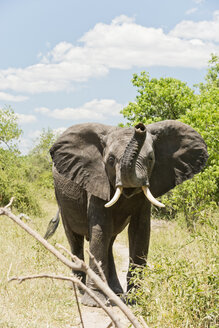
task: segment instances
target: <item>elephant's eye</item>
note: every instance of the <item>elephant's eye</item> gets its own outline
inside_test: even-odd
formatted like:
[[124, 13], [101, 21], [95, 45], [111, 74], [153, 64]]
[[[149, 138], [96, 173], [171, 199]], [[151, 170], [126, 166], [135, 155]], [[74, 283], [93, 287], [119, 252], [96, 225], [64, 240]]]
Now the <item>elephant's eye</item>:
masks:
[[153, 153], [150, 153], [148, 157], [148, 161], [151, 163], [153, 161], [154, 157]]
[[112, 155], [111, 154], [108, 158], [108, 161], [109, 165], [113, 167], [115, 163], [115, 157]]

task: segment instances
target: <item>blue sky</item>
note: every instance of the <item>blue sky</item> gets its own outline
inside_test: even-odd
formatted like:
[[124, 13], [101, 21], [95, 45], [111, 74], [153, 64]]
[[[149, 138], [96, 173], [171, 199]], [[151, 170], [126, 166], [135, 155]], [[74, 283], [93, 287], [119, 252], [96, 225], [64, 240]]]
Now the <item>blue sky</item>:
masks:
[[150, 73], [150, 77], [174, 77], [186, 82], [191, 86], [204, 80], [210, 53], [219, 53], [219, 5], [218, 0], [113, 0], [79, 0], [0, 0], [0, 107], [10, 105], [18, 115], [19, 123], [24, 132], [21, 142], [21, 150], [26, 153], [42, 129], [48, 127], [60, 131], [73, 124], [92, 121], [115, 125], [125, 120], [119, 112], [130, 101], [135, 99], [136, 91], [131, 82], [133, 73], [139, 73], [144, 70]]

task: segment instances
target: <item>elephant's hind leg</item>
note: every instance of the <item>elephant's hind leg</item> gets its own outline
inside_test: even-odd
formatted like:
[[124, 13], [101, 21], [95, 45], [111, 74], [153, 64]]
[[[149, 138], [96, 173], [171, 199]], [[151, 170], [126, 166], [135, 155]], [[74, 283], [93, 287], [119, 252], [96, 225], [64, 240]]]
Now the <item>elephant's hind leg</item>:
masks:
[[[84, 236], [82, 236], [72, 231], [66, 222], [63, 222], [66, 234], [71, 250], [72, 254], [76, 256], [80, 259], [84, 261]], [[80, 271], [73, 271], [73, 272], [85, 285], [86, 281], [86, 275], [84, 272]]]

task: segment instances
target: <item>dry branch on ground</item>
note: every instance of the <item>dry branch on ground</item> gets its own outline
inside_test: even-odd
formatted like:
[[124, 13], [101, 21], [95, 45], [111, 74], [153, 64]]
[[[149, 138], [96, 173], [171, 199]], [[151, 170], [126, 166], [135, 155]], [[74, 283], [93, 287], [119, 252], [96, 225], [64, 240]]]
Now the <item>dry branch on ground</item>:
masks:
[[[104, 293], [109, 299], [113, 304], [117, 305], [130, 322], [135, 328], [142, 328], [142, 326], [132, 312], [114, 292], [110, 288], [105, 281], [102, 271], [100, 263], [95, 262], [101, 274], [101, 277], [96, 274], [86, 263], [78, 258], [72, 254], [70, 254], [71, 258], [73, 262], [68, 259], [53, 246], [45, 240], [42, 236], [32, 229], [26, 224], [17, 216], [13, 214], [10, 208], [13, 202], [13, 197], [8, 204], [4, 207], [0, 208], [0, 215], [5, 215], [11, 219], [37, 240], [59, 260], [68, 267], [73, 270], [78, 271], [82, 271], [86, 273], [86, 275], [90, 277], [98, 288], [104, 292]], [[42, 274], [40, 275], [29, 276], [23, 277], [15, 277], [9, 278], [9, 281], [16, 280], [20, 282], [30, 279], [45, 278], [66, 280], [71, 281], [79, 286], [91, 296], [107, 314], [117, 328], [121, 328], [118, 316], [108, 307], [99, 300], [93, 292], [76, 277], [66, 277], [61, 275], [47, 274]], [[69, 253], [63, 246], [60, 247]], [[143, 327], [147, 327], [146, 323], [144, 323]], [[82, 325], [83, 327], [83, 320]]]

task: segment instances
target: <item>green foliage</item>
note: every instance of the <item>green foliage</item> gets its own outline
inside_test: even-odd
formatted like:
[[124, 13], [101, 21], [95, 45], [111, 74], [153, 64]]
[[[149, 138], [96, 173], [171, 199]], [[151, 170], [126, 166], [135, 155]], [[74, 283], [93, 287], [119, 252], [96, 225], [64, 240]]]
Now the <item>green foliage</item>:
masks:
[[18, 126], [17, 117], [12, 109], [9, 107], [0, 110], [0, 140], [3, 144], [0, 144], [0, 205], [6, 205], [12, 196], [15, 197], [14, 205], [21, 212], [37, 215], [41, 214], [39, 203], [39, 198], [45, 197], [50, 198], [54, 195], [48, 190], [53, 190], [52, 168], [52, 164], [49, 153], [49, 149], [56, 137], [51, 129], [43, 130], [32, 151], [26, 156], [20, 156], [17, 145], [17, 141], [21, 135], [21, 131]]
[[54, 133], [52, 129], [49, 128], [46, 130], [47, 129], [43, 129], [41, 133], [39, 138], [36, 140], [36, 144], [30, 153], [30, 156], [34, 156], [37, 157], [43, 168], [43, 169], [47, 169], [50, 168], [51, 160], [49, 152], [49, 150], [55, 141], [57, 137], [55, 133]]
[[218, 144], [219, 130], [219, 87], [212, 86], [211, 89], [208, 85], [208, 87], [200, 89], [201, 93], [196, 98], [196, 102], [193, 106], [192, 109], [187, 111], [186, 114], [180, 117], [180, 121], [190, 125], [197, 131], [201, 134], [205, 141], [208, 147], [209, 159], [208, 166], [218, 164], [219, 156], [219, 148]]
[[40, 207], [38, 203], [35, 190], [31, 184], [25, 178], [23, 161], [21, 157], [17, 156], [17, 154], [13, 152], [8, 150], [0, 149], [0, 202], [1, 206], [9, 203], [11, 197], [15, 197], [14, 206], [21, 212], [33, 214], [40, 214], [41, 212]]
[[143, 71], [140, 75], [134, 74], [132, 82], [135, 87], [137, 87], [138, 94], [136, 98], [136, 102], [132, 102], [125, 108], [121, 112], [128, 121], [129, 126], [138, 122], [149, 124], [149, 123], [167, 119], [178, 119], [181, 115], [186, 113], [187, 109], [191, 108], [195, 98], [194, 91], [189, 88], [185, 83], [173, 78], [162, 78], [158, 79], [154, 78], [150, 79], [149, 74], [144, 72]]
[[175, 79], [170, 78], [150, 79], [148, 74], [143, 71], [139, 77], [136, 73], [132, 81], [134, 86], [138, 88], [138, 93], [135, 103], [130, 103], [122, 112], [124, 116], [128, 121], [128, 125], [135, 124], [140, 121], [146, 124], [167, 119], [177, 119], [191, 126], [202, 135], [208, 147], [209, 159], [203, 172], [197, 175], [191, 180], [187, 181], [162, 197], [162, 202], [166, 205], [166, 209], [158, 212], [154, 209], [153, 213], [157, 217], [164, 214], [170, 218], [175, 218], [180, 211], [183, 212], [188, 226], [192, 226], [194, 222], [201, 218], [210, 207], [214, 208], [219, 200], [218, 184], [219, 170], [219, 149], [218, 145], [219, 129], [219, 56], [212, 55], [207, 73], [205, 78], [206, 82], [199, 85], [199, 94], [197, 94], [184, 83]]
[[165, 215], [166, 218], [172, 219], [178, 216], [181, 211], [184, 215], [184, 217], [189, 228], [195, 227], [197, 220], [200, 220], [206, 216], [209, 210], [217, 207], [217, 200], [218, 196], [217, 192], [218, 188], [217, 181], [216, 181], [219, 173], [219, 169], [215, 170], [214, 171], [214, 167], [211, 166], [203, 172], [193, 177], [193, 179], [186, 181], [182, 184], [178, 186], [168, 193], [162, 197], [162, 201], [167, 207], [162, 211], [154, 213], [156, 217], [162, 217]]
[[219, 72], [219, 58], [214, 56], [210, 63], [210, 64], [214, 63], [215, 67], [210, 67], [206, 77], [207, 84], [200, 84], [200, 94], [196, 96], [196, 101], [193, 105], [193, 107], [180, 117], [180, 121], [181, 121], [191, 126], [202, 135], [207, 145], [209, 157], [205, 170], [196, 176], [191, 180], [184, 183], [173, 190], [170, 194], [172, 196], [163, 196], [163, 201], [168, 201], [166, 203], [174, 218], [177, 211], [183, 211], [188, 225], [190, 226], [205, 214], [209, 207], [216, 207], [219, 200], [219, 193], [218, 191], [219, 183], [218, 179], [219, 175], [219, 142], [218, 144], [219, 132], [219, 80], [218, 76]]
[[55, 141], [57, 136], [55, 134], [52, 130], [48, 128], [47, 130], [43, 130], [39, 138], [37, 139], [36, 144], [28, 156], [30, 168], [29, 173], [29, 179], [35, 183], [39, 187], [47, 189], [53, 189], [52, 166], [52, 161], [49, 152], [50, 148]]
[[213, 54], [212, 53], [211, 58], [209, 61], [209, 68], [205, 78], [206, 82], [206, 84], [201, 83], [198, 85], [201, 90], [206, 90], [213, 87], [215, 88], [219, 88], [219, 56]]
[[139, 288], [132, 290], [129, 296], [130, 300], [137, 302], [136, 312], [144, 317], [150, 327], [190, 327], [199, 328], [216, 327], [218, 318], [218, 282], [219, 284], [217, 265], [217, 238], [218, 228], [216, 218], [212, 220], [205, 218], [205, 225], [198, 224], [196, 228], [196, 233], [190, 233], [183, 228], [176, 225], [168, 227], [168, 231], [159, 231], [159, 233], [152, 235], [151, 250], [149, 261], [150, 265], [143, 269], [139, 268], [133, 272], [133, 281]]
[[17, 121], [17, 117], [11, 107], [7, 107], [0, 109], [0, 146], [2, 146], [1, 143], [5, 144], [9, 149], [15, 140], [17, 140], [20, 136], [22, 132], [21, 129], [19, 129]]
[[19, 138], [21, 134], [21, 130], [19, 129], [16, 116], [13, 110], [9, 107], [0, 110], [0, 138], [2, 142], [0, 145], [0, 202], [1, 206], [7, 204], [12, 196], [15, 197], [14, 204], [19, 211], [29, 213], [36, 214], [40, 214], [40, 207], [36, 198], [35, 191], [33, 187], [29, 181], [25, 178], [26, 164], [23, 158], [19, 154], [17, 150], [17, 144], [16, 142]]

